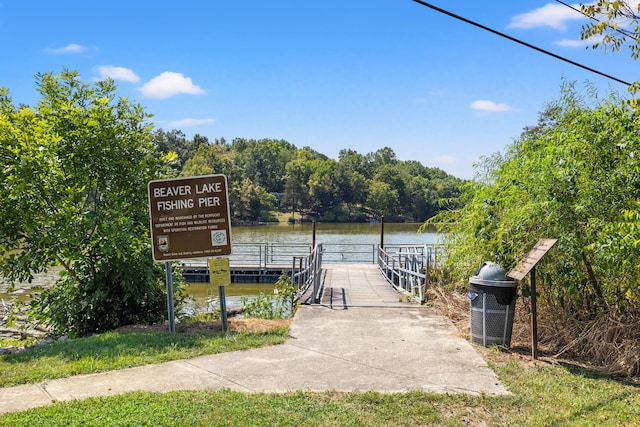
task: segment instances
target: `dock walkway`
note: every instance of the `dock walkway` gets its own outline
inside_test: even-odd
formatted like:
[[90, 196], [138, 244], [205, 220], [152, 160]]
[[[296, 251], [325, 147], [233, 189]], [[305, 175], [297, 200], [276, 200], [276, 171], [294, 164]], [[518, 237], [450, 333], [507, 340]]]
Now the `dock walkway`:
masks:
[[325, 275], [323, 279], [324, 287], [320, 304], [334, 309], [339, 308], [347, 309], [351, 307], [384, 307], [407, 308], [415, 305], [406, 301], [401, 293], [397, 292], [386, 280], [380, 272], [376, 264], [322, 264]]
[[402, 392], [417, 390], [440, 393], [461, 393], [499, 395], [508, 393], [495, 374], [467, 340], [459, 336], [449, 319], [439, 315], [427, 306], [406, 302], [399, 302], [400, 294], [395, 292], [372, 264], [325, 264], [325, 289], [322, 304], [300, 306], [293, 320], [290, 332], [291, 338], [285, 344], [243, 351], [205, 356], [96, 374], [77, 376], [35, 384], [0, 389], [0, 412], [18, 411], [59, 401], [117, 394], [139, 390], [164, 392], [174, 390], [216, 390], [227, 389], [245, 392], [279, 393], [298, 390], [311, 391], [357, 391]]

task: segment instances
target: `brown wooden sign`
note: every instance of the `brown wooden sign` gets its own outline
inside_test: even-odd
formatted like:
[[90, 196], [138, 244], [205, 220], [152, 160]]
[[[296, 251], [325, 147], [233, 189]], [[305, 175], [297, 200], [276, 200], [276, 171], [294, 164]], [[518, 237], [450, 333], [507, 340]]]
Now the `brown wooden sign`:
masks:
[[522, 280], [540, 260], [551, 248], [557, 241], [557, 239], [546, 239], [540, 239], [536, 244], [523, 259], [521, 259], [514, 269], [509, 272], [508, 276], [516, 280]]
[[148, 185], [149, 204], [153, 253], [153, 260], [159, 261], [226, 256], [231, 254], [231, 230], [228, 197], [227, 180], [225, 175], [209, 175], [204, 176], [150, 181]]

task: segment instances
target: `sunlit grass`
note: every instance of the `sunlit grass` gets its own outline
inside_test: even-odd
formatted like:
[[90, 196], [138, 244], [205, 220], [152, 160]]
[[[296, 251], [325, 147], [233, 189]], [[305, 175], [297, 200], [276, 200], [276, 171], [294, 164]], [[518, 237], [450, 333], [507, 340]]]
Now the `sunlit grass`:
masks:
[[[418, 425], [451, 426], [481, 425], [494, 426], [640, 426], [640, 383], [599, 374], [573, 366], [555, 365], [521, 359], [502, 360], [501, 354], [488, 352], [490, 364], [512, 394], [505, 396], [432, 394], [416, 391], [405, 393], [356, 392], [352, 393], [324, 392], [320, 393], [296, 392], [281, 394], [242, 393], [229, 391], [181, 391], [165, 393], [138, 392], [115, 396], [56, 403], [48, 406], [0, 416], [0, 425], [96, 426], [107, 425], [174, 426], [244, 425], [263, 426], [414, 426]], [[77, 374], [89, 373], [280, 343], [287, 339], [288, 329], [280, 326], [265, 333], [174, 334], [153, 332], [111, 333], [60, 342], [19, 353], [0, 357], [0, 379], [2, 386], [37, 382]]]
[[320, 393], [296, 392], [281, 394], [244, 393], [228, 391], [181, 391], [165, 393], [136, 392], [115, 396], [56, 403], [49, 406], [1, 416], [0, 425], [94, 426], [105, 425], [172, 426], [248, 425], [255, 426], [444, 426], [637, 426], [640, 422], [640, 384], [597, 374], [579, 368], [524, 361], [511, 361], [497, 364], [493, 367], [513, 394], [506, 396], [432, 394], [416, 391], [404, 393], [355, 392], [351, 393], [325, 392]]
[[288, 332], [287, 328], [277, 328], [265, 333], [233, 333], [208, 335], [156, 333], [145, 332], [125, 333], [111, 332], [88, 337], [56, 342], [47, 346], [32, 348], [19, 353], [0, 356], [0, 387], [31, 383], [80, 374], [86, 374], [193, 357], [204, 355], [240, 350], [282, 343], [287, 339]]

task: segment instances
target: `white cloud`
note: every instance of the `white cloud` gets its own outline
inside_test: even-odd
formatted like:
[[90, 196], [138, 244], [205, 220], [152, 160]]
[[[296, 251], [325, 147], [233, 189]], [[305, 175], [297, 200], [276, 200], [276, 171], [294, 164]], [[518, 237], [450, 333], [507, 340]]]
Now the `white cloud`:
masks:
[[563, 39], [559, 41], [555, 42], [555, 44], [564, 47], [574, 48], [585, 47], [591, 46], [602, 41], [603, 37], [601, 36], [597, 36], [586, 40], [576, 39]]
[[[514, 16], [511, 20], [509, 27], [513, 28], [528, 29], [540, 27], [550, 27], [560, 31], [566, 29], [566, 22], [572, 20], [582, 20], [586, 19], [582, 14], [566, 6], [559, 4], [549, 3], [544, 6], [522, 14]], [[579, 10], [580, 4], [574, 4], [573, 7]]]
[[122, 67], [108, 65], [106, 66], [97, 66], [96, 69], [101, 79], [112, 78], [110, 79], [123, 81], [136, 83], [140, 80], [139, 76], [135, 74], [132, 70]]
[[204, 94], [204, 90], [192, 82], [191, 78], [187, 77], [180, 73], [166, 71], [155, 77], [146, 83], [139, 89], [145, 97], [159, 99], [165, 99], [180, 94], [189, 94], [193, 95]]
[[488, 100], [476, 100], [469, 105], [474, 110], [488, 112], [507, 112], [512, 110], [512, 107], [506, 104], [495, 103], [495, 102]]
[[173, 128], [180, 128], [196, 126], [215, 123], [217, 121], [211, 118], [199, 119], [190, 118], [186, 118], [181, 120], [168, 122], [167, 125]]
[[447, 155], [443, 155], [431, 159], [431, 161], [435, 164], [445, 164], [449, 165], [452, 164], [457, 163], [458, 159], [454, 157]]
[[55, 54], [72, 54], [81, 53], [87, 50], [88, 49], [84, 46], [77, 44], [70, 44], [66, 46], [61, 48], [50, 49], [46, 49], [47, 52]]

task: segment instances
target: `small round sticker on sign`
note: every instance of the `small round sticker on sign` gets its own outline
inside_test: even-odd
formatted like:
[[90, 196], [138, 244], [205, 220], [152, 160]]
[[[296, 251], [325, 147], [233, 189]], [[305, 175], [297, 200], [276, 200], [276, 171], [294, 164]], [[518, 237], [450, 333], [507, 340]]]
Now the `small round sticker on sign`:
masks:
[[213, 230], [215, 231], [211, 231], [211, 234], [212, 246], [222, 246], [227, 245], [227, 234], [226, 230]]

